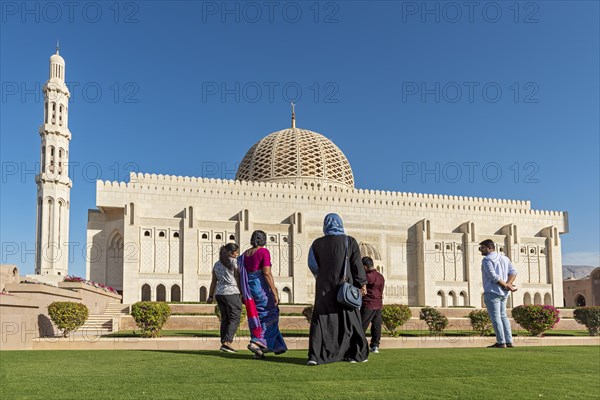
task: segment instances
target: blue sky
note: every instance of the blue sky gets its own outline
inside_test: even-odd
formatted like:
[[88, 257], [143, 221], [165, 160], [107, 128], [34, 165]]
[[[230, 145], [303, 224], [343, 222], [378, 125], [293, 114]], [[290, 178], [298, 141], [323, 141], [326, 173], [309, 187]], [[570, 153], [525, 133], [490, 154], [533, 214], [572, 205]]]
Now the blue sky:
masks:
[[1, 223], [2, 263], [16, 263], [24, 274], [33, 272], [36, 188], [34, 176], [39, 160], [40, 139], [37, 131], [44, 115], [41, 88], [48, 77], [48, 60], [59, 37], [72, 95], [69, 122], [73, 137], [70, 147], [72, 177], [70, 236], [73, 255], [69, 273], [85, 276], [84, 248], [88, 208], [95, 208], [95, 179], [128, 180], [129, 171], [195, 176], [233, 178], [237, 164], [251, 145], [269, 133], [290, 126], [290, 100], [296, 101], [297, 126], [319, 132], [334, 141], [349, 158], [358, 188], [530, 200], [534, 209], [569, 211], [570, 232], [562, 237], [564, 263], [599, 265], [599, 108], [599, 7], [597, 1], [483, 2], [470, 6], [464, 2], [175, 2], [58, 2], [1, 2], [1, 154], [2, 164]]

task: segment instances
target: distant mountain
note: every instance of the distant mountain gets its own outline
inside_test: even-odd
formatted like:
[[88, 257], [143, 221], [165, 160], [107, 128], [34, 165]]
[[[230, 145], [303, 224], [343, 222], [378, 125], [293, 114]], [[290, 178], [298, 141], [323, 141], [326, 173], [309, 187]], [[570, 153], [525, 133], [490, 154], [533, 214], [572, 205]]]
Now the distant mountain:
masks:
[[590, 274], [596, 267], [592, 266], [582, 265], [563, 265], [562, 269], [563, 275], [563, 279], [573, 278], [574, 279], [581, 279], [586, 277], [590, 275]]

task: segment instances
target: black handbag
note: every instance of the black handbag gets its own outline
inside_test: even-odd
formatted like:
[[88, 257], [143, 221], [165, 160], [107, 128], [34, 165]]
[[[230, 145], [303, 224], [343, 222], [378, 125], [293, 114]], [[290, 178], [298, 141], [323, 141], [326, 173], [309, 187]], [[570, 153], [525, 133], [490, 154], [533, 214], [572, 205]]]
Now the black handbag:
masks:
[[349, 308], [357, 309], [361, 307], [362, 303], [362, 298], [361, 294], [360, 289], [356, 287], [352, 284], [349, 281], [347, 274], [349, 264], [348, 247], [348, 242], [350, 238], [346, 237], [345, 244], [345, 257], [344, 264], [343, 273], [340, 279], [340, 284], [338, 287], [337, 302]]

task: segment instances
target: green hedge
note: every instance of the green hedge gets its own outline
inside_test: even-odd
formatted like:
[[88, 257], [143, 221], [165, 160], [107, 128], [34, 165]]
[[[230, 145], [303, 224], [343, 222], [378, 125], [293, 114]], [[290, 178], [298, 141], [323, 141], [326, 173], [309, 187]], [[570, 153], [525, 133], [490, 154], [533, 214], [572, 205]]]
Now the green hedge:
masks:
[[53, 302], [48, 307], [48, 313], [52, 321], [63, 333], [63, 337], [68, 337], [69, 333], [76, 330], [84, 324], [88, 317], [89, 312], [87, 306], [81, 303], [71, 302]]
[[434, 308], [430, 307], [425, 307], [420, 310], [420, 319], [425, 321], [428, 326], [429, 331], [431, 335], [440, 334], [447, 327], [449, 322], [447, 317], [446, 317], [440, 312]]
[[141, 329], [143, 337], [159, 337], [163, 326], [168, 319], [171, 313], [169, 305], [164, 302], [141, 301], [136, 303], [131, 306], [131, 313], [138, 327]]
[[383, 324], [392, 336], [397, 336], [401, 333], [397, 329], [405, 323], [411, 318], [412, 314], [410, 309], [407, 305], [397, 304], [387, 304], [383, 306], [382, 313], [382, 320]]
[[485, 336], [491, 334], [493, 331], [492, 323], [491, 322], [488, 311], [483, 309], [481, 310], [474, 310], [469, 313], [468, 316], [471, 326], [473, 330], [479, 332], [480, 336]]
[[600, 333], [600, 306], [588, 306], [575, 309], [573, 313], [575, 320], [579, 323], [585, 325], [588, 331], [591, 336], [598, 336]]

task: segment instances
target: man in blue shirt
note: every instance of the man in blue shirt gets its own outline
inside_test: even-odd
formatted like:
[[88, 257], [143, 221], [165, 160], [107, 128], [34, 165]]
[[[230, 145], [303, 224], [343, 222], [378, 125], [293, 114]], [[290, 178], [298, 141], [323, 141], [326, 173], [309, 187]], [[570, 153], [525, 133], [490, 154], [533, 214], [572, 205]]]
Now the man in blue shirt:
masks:
[[497, 252], [493, 241], [488, 239], [481, 242], [479, 250], [484, 257], [482, 261], [482, 273], [484, 292], [484, 299], [496, 336], [496, 344], [487, 347], [496, 348], [500, 348], [513, 347], [511, 327], [506, 312], [506, 302], [510, 293], [517, 290], [512, 284], [516, 277], [517, 273], [509, 258]]

